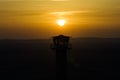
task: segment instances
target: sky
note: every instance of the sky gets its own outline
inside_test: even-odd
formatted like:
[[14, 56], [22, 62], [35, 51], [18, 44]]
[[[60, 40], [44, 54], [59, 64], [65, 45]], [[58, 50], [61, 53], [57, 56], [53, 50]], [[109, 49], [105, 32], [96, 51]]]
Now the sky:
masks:
[[[34, 39], [45, 38], [49, 38], [52, 36], [62, 34], [74, 37], [116, 37], [120, 37], [120, 0], [0, 0], [0, 39]], [[65, 23], [64, 27], [59, 27], [56, 22], [56, 21], [60, 19], [62, 19], [66, 20], [66, 25]]]

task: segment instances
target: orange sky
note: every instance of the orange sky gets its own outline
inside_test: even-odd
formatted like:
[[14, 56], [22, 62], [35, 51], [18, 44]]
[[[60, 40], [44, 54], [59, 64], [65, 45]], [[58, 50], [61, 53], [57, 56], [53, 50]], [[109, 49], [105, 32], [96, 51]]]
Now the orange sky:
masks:
[[[0, 37], [1, 39], [6, 38], [30, 38], [49, 38], [54, 35], [63, 34], [68, 35], [74, 37], [120, 37], [120, 0], [0, 0]], [[56, 24], [56, 20], [62, 19], [61, 18], [66, 20], [66, 22], [65, 26], [61, 28]]]

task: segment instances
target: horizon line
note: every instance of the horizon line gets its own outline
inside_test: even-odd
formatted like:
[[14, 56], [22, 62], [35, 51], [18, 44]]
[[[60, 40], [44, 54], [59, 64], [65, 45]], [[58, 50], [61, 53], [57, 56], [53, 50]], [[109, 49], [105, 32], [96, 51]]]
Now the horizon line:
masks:
[[[52, 37], [48, 38], [0, 38], [0, 40], [45, 40], [52, 39]], [[73, 37], [70, 39], [120, 39], [120, 37]]]

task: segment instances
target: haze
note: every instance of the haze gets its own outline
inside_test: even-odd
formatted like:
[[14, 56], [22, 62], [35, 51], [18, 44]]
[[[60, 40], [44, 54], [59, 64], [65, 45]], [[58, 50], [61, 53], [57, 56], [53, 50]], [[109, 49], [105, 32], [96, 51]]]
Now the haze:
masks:
[[[27, 38], [34, 39], [45, 38], [49, 38], [54, 35], [63, 34], [68, 35], [74, 37], [120, 37], [120, 0], [0, 0], [0, 38], [3, 39], [14, 39], [18, 38], [23, 39], [29, 39]], [[62, 19], [60, 18], [67, 20], [67, 24], [63, 27], [65, 28], [61, 28], [56, 24], [56, 20]]]

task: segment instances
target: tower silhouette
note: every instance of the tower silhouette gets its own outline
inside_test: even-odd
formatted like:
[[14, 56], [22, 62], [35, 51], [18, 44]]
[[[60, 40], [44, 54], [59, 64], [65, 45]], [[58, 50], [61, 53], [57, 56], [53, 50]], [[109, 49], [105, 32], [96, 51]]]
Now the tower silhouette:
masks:
[[57, 36], [54, 36], [53, 39], [53, 44], [52, 49], [55, 50], [56, 54], [56, 80], [66, 80], [67, 78], [67, 49], [71, 49], [71, 47], [69, 43], [70, 37], [68, 36], [61, 35]]

